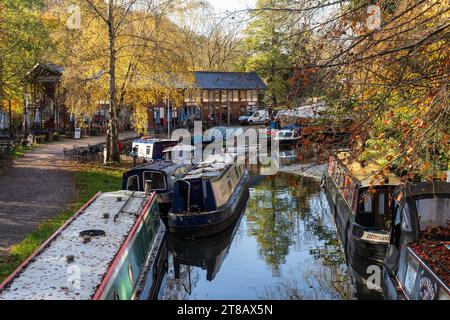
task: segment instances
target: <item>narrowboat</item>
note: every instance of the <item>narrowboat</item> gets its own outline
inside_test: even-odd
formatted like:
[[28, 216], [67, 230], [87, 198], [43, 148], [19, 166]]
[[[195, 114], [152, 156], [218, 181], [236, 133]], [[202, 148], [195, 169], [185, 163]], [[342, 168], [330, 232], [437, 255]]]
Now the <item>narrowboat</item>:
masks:
[[164, 139], [159, 139], [144, 138], [138, 139], [133, 141], [132, 145], [132, 149], [137, 148], [137, 157], [146, 161], [157, 161], [163, 159], [163, 151], [178, 144], [179, 142], [178, 140]]
[[[362, 163], [350, 160], [350, 155], [346, 152], [340, 152], [331, 157], [322, 181], [322, 185], [326, 190], [327, 197], [336, 226], [339, 239], [343, 247], [347, 263], [355, 281], [358, 295], [365, 295], [364, 291], [370, 291], [366, 285], [367, 278], [372, 274], [370, 270], [375, 266], [382, 268], [389, 239], [389, 230], [392, 212], [391, 199], [393, 190], [401, 184], [401, 180], [395, 175], [389, 172], [385, 172], [383, 180], [374, 178], [377, 174], [381, 176], [382, 167], [372, 162]], [[381, 289], [379, 286], [371, 287], [380, 293]]]
[[173, 204], [168, 216], [168, 224], [170, 232], [183, 236], [194, 237], [206, 236], [218, 233], [229, 227], [236, 218], [237, 214], [244, 204], [249, 194], [249, 175], [242, 162], [237, 155], [226, 153], [211, 156], [191, 169], [188, 173], [175, 182]]
[[0, 300], [138, 300], [155, 298], [163, 279], [167, 264], [166, 227], [161, 222], [155, 193], [149, 196], [142, 192], [118, 191], [117, 192], [99, 193], [88, 202], [15, 271], [0, 286]]
[[295, 145], [300, 141], [301, 137], [301, 136], [298, 129], [294, 127], [295, 128], [284, 128], [280, 130], [278, 130], [273, 138], [273, 140], [277, 141], [280, 146], [288, 146]]
[[198, 238], [190, 240], [182, 239], [169, 235], [168, 238], [168, 249], [172, 256], [175, 276], [176, 280], [180, 278], [180, 272], [181, 266], [192, 266], [201, 268], [206, 271], [206, 279], [209, 281], [213, 281], [226, 258], [235, 235], [239, 228], [242, 217], [246, 208], [242, 208], [238, 214], [238, 216], [231, 226], [221, 233], [205, 238]]
[[393, 201], [394, 210], [392, 218], [391, 237], [385, 260], [382, 281], [382, 288], [385, 299], [394, 300], [450, 300], [450, 232], [449, 228], [450, 218], [450, 183], [434, 181], [409, 184], [395, 191]]
[[[198, 148], [192, 145], [178, 144], [176, 146], [168, 148], [163, 151], [163, 160], [168, 161], [190, 165], [195, 164], [195, 151]], [[201, 150], [198, 150], [200, 155], [201, 155]], [[197, 147], [200, 148], [202, 147]]]
[[[155, 192], [161, 215], [166, 215], [172, 206], [173, 190], [175, 181], [184, 175], [193, 166], [187, 164], [177, 163], [170, 161], [164, 161], [159, 161], [145, 164], [133, 168], [123, 174], [122, 187], [123, 190], [146, 192], [150, 191]], [[150, 183], [147, 186], [150, 190], [145, 190], [146, 188], [146, 183]]]

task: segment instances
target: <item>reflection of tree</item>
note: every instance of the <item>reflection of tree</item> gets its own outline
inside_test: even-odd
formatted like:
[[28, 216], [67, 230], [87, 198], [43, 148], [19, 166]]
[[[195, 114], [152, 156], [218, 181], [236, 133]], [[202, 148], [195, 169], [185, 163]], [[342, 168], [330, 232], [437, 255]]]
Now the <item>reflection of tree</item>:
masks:
[[318, 182], [310, 183], [312, 181], [297, 176], [286, 174], [280, 174], [276, 176], [272, 176], [260, 181], [251, 191], [251, 196], [248, 203], [247, 214], [247, 219], [249, 227], [249, 234], [257, 239], [259, 246], [259, 254], [272, 268], [274, 275], [279, 275], [280, 271], [279, 268], [281, 264], [285, 263], [285, 258], [289, 252], [289, 246], [293, 244], [297, 229], [298, 221], [301, 217], [300, 212], [309, 212], [308, 207], [308, 200], [313, 194], [321, 190], [317, 183]]
[[200, 275], [198, 269], [193, 267], [184, 265], [180, 266], [180, 275], [178, 279], [175, 277], [175, 273], [173, 269], [173, 258], [170, 258], [172, 266], [166, 276], [166, 283], [163, 289], [162, 298], [164, 300], [187, 300], [193, 298], [192, 295], [193, 290], [197, 285], [200, 279]]
[[334, 227], [330, 223], [328, 205], [320, 188], [319, 182], [313, 179], [286, 174], [278, 174], [277, 176], [269, 177], [261, 181], [252, 189], [247, 211], [247, 219], [249, 226], [249, 234], [257, 239], [259, 246], [259, 254], [272, 268], [274, 275], [280, 275], [280, 266], [285, 263], [285, 258], [289, 253], [289, 247], [295, 243], [298, 250], [302, 251], [308, 247], [314, 247], [308, 251], [313, 258], [321, 263], [312, 267], [304, 272], [303, 281], [297, 277], [302, 277], [302, 273], [294, 272], [290, 278], [283, 275], [277, 285], [264, 288], [260, 295], [266, 299], [300, 299], [304, 298], [313, 299], [318, 299], [329, 297], [335, 299], [347, 299], [352, 297], [351, 283], [345, 267], [344, 257]]

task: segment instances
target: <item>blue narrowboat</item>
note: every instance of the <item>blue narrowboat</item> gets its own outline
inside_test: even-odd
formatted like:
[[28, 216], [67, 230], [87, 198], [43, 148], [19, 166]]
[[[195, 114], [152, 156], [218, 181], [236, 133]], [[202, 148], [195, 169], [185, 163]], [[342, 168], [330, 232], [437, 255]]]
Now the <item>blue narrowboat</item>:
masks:
[[0, 300], [144, 300], [156, 298], [166, 271], [167, 263], [166, 226], [160, 220], [156, 194], [148, 195], [142, 192], [116, 191], [117, 192], [98, 193], [87, 203], [15, 271], [0, 286]]
[[175, 183], [174, 190], [173, 206], [168, 215], [168, 223], [170, 232], [180, 235], [192, 237], [201, 237], [219, 233], [232, 225], [239, 211], [243, 206], [248, 196], [249, 175], [243, 164], [236, 155], [225, 153], [211, 156], [199, 164], [195, 166]]
[[[177, 163], [170, 161], [158, 161], [156, 162], [148, 163], [133, 168], [123, 174], [122, 189], [132, 191], [147, 191], [156, 192], [157, 201], [159, 205], [160, 213], [164, 215], [169, 211], [172, 206], [173, 190], [175, 181], [184, 175], [193, 165]], [[146, 190], [146, 183], [149, 190]]]

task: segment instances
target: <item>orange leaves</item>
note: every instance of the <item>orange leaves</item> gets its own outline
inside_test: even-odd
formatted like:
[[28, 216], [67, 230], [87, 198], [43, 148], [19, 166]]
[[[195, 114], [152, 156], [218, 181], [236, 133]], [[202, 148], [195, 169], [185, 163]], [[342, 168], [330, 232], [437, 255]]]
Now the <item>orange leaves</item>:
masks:
[[414, 152], [414, 148], [412, 147], [410, 147], [406, 150], [406, 154], [410, 155], [411, 154]]

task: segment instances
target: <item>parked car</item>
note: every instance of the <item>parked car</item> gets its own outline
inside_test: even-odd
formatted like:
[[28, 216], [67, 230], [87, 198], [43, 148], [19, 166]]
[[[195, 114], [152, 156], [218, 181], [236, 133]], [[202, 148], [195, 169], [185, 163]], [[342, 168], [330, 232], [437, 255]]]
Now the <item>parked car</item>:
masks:
[[243, 115], [241, 115], [238, 119], [238, 123], [241, 125], [247, 125], [248, 123], [248, 121], [249, 117], [253, 115], [254, 113], [254, 111], [248, 111]]
[[261, 109], [256, 111], [250, 116], [249, 116], [247, 120], [249, 125], [259, 124], [263, 124], [267, 121], [270, 121], [270, 115], [268, 110]]

